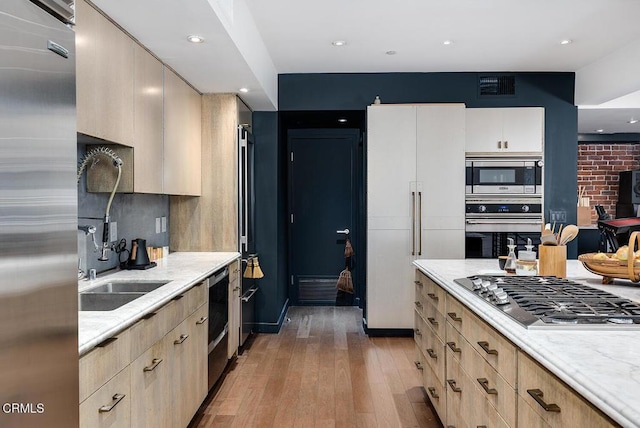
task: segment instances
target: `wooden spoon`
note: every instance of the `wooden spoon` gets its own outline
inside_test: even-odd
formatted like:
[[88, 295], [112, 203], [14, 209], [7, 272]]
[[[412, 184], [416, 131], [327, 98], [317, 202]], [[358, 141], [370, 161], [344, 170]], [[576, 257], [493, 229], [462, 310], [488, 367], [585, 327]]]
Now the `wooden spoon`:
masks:
[[559, 244], [561, 245], [565, 245], [572, 240], [578, 235], [579, 230], [577, 226], [573, 225], [567, 225], [562, 232]]

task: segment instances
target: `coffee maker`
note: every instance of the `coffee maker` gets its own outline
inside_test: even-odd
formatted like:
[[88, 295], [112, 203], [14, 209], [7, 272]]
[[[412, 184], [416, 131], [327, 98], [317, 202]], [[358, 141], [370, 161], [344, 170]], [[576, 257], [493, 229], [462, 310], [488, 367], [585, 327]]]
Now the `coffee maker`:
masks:
[[130, 255], [128, 260], [124, 264], [123, 268], [129, 270], [147, 270], [158, 265], [154, 262], [150, 262], [148, 254], [145, 239], [138, 238], [131, 241], [132, 247], [130, 251]]

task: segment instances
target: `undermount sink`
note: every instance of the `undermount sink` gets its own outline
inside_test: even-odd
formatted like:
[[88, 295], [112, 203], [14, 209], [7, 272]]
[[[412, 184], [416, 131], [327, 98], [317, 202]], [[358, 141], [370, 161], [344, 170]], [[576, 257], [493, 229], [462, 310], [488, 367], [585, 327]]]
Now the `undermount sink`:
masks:
[[123, 293], [114, 293], [116, 292], [107, 293], [87, 292], [79, 294], [79, 311], [109, 311], [114, 310], [146, 294], [147, 293], [141, 292], [135, 293], [131, 292]]
[[109, 311], [114, 310], [148, 293], [157, 289], [171, 281], [165, 280], [158, 280], [154, 281], [148, 280], [140, 280], [136, 281], [128, 280], [111, 280], [90, 289], [84, 291], [79, 294], [79, 311]]
[[113, 280], [82, 292], [87, 294], [96, 293], [147, 293], [153, 291], [171, 281], [142, 281], [120, 280]]

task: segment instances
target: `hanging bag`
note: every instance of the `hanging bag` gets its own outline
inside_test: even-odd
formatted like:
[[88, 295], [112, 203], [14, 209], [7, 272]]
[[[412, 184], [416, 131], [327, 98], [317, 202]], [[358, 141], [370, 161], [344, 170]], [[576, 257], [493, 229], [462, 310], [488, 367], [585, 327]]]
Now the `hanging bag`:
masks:
[[341, 291], [352, 294], [354, 293], [354, 289], [352, 279], [351, 273], [348, 269], [344, 269], [340, 274], [336, 286], [336, 288]]
[[347, 238], [345, 244], [345, 249], [344, 254], [345, 258], [348, 258], [353, 256], [354, 255], [354, 251], [351, 243], [349, 238]]

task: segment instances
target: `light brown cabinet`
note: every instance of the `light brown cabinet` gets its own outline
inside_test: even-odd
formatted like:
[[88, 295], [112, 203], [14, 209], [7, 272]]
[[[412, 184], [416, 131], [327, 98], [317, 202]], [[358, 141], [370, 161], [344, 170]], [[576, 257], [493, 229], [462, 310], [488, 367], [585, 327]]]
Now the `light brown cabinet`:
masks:
[[[414, 334], [416, 345], [416, 365], [421, 371], [425, 390], [444, 426], [467, 427], [519, 427], [524, 428], [541, 427], [581, 427], [596, 428], [618, 426], [526, 354], [420, 271], [416, 269], [415, 284]], [[445, 313], [444, 332], [428, 321], [429, 316], [441, 323], [438, 317], [443, 309]], [[442, 361], [440, 354], [440, 347], [444, 348]]]
[[134, 140], [135, 144], [133, 164], [134, 182], [133, 191], [137, 193], [163, 193], [163, 159], [164, 155], [163, 132], [163, 65], [142, 47], [136, 43], [135, 48], [135, 96], [134, 100], [135, 112], [134, 120], [135, 128]]
[[199, 283], [154, 312], [149, 314], [132, 326], [80, 357], [80, 427], [89, 428], [108, 426], [129, 427], [149, 426], [158, 427], [186, 427], [208, 393], [207, 376], [207, 353], [208, 309], [205, 283]]
[[207, 394], [207, 353], [200, 352], [202, 348], [206, 349], [206, 325], [205, 321], [208, 307], [202, 305], [199, 309], [169, 334], [172, 347], [171, 355], [173, 367], [173, 376], [171, 389], [174, 402], [179, 403], [174, 414], [174, 426], [187, 426], [189, 422], [203, 401]]
[[131, 379], [129, 366], [127, 366], [115, 376], [106, 383], [80, 404], [79, 408], [80, 418], [80, 427], [95, 428], [119, 427], [125, 428], [131, 426], [131, 402], [130, 385]]
[[[124, 161], [118, 192], [165, 194], [199, 196], [201, 192], [201, 95], [89, 4], [81, 0], [76, 3], [77, 99], [77, 131], [94, 138], [85, 139], [92, 143], [105, 140], [107, 146], [115, 151]], [[87, 175], [87, 189], [91, 192], [110, 192], [116, 179], [116, 170], [106, 161], [89, 168]]]
[[240, 305], [241, 291], [240, 272], [239, 260], [228, 265], [229, 275], [229, 301], [228, 306], [229, 319], [228, 323], [229, 327], [228, 352], [228, 358], [231, 359], [237, 353], [240, 342]]
[[239, 248], [238, 237], [238, 193], [237, 189], [238, 171], [238, 125], [250, 118], [250, 111], [235, 94], [205, 94], [202, 98], [202, 146], [201, 163], [206, 166], [202, 171], [202, 193], [199, 199], [186, 196], [171, 196], [170, 201], [170, 237], [171, 251], [235, 251]]
[[164, 193], [176, 195], [201, 196], [201, 118], [202, 101], [200, 94], [193, 89], [171, 70], [165, 67], [164, 72], [164, 156], [163, 183]]
[[173, 401], [170, 393], [170, 383], [172, 379], [172, 373], [169, 356], [167, 339], [160, 339], [144, 353], [133, 361], [130, 366], [131, 376], [131, 395], [132, 399], [131, 410], [131, 427], [151, 426], [159, 428], [168, 428], [172, 426], [170, 417]]
[[526, 427], [544, 426], [548, 425], [554, 427], [567, 427], [572, 426], [590, 428], [605, 428], [618, 426], [573, 391], [553, 375], [521, 351], [518, 361], [518, 393], [522, 409], [521, 413], [518, 418], [519, 426]]
[[134, 41], [86, 2], [80, 0], [75, 3], [76, 21], [77, 112], [77, 130], [81, 133], [127, 146], [134, 146]]

